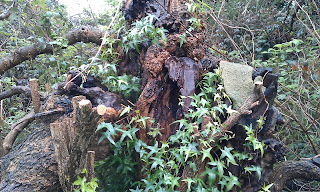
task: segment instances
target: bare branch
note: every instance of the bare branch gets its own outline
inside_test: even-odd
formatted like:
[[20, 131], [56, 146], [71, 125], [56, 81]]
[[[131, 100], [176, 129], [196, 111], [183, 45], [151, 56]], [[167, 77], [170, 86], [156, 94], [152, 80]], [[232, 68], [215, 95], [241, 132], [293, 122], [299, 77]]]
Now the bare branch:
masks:
[[[0, 75], [2, 74], [9, 69], [14, 67], [22, 62], [30, 59], [34, 59], [37, 55], [44, 54], [48, 53], [53, 54], [54, 46], [47, 43], [47, 44], [36, 43], [30, 46], [20, 48], [14, 51], [10, 54], [4, 57], [0, 60]], [[81, 41], [85, 43], [91, 42], [95, 43], [99, 45], [102, 43], [102, 39], [103, 33], [97, 29], [94, 28], [89, 26], [83, 26], [76, 29], [72, 30], [67, 33], [66, 33], [64, 37], [68, 40], [68, 44], [71, 45]]]
[[44, 112], [39, 113], [35, 113], [33, 110], [24, 117], [20, 119], [20, 120], [9, 127], [10, 131], [5, 138], [3, 142], [3, 147], [5, 151], [5, 154], [8, 154], [10, 151], [12, 147], [14, 142], [19, 134], [21, 133], [23, 129], [29, 125], [36, 117], [38, 117], [56, 114], [62, 112], [59, 110], [55, 109], [55, 110]]
[[[31, 89], [29, 87], [23, 86], [14, 86], [16, 87], [11, 87], [11, 89], [0, 93], [0, 100], [11, 97], [14, 95], [24, 94], [28, 97], [31, 97]], [[40, 95], [40, 99], [43, 100], [46, 98], [46, 94], [42, 92], [39, 92]]]
[[10, 7], [6, 10], [5, 11], [4, 13], [0, 14], [0, 20], [3, 20], [8, 18], [11, 14], [10, 10], [18, 4], [14, 1]]

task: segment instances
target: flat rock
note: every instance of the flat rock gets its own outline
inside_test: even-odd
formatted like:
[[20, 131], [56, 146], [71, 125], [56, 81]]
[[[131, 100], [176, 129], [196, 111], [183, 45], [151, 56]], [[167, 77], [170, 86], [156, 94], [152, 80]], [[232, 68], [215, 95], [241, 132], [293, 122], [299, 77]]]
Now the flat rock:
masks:
[[224, 87], [227, 94], [232, 100], [233, 102], [233, 108], [238, 109], [246, 99], [252, 92], [254, 87], [254, 84], [252, 79], [252, 75], [254, 72], [254, 68], [250, 66], [236, 63], [232, 63], [227, 61], [220, 61], [220, 73], [224, 83]]

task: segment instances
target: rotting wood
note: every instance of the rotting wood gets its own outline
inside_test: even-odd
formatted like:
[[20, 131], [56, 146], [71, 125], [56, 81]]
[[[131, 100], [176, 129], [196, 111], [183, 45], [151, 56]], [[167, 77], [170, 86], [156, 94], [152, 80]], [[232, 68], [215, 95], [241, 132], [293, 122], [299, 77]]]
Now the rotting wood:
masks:
[[[50, 124], [52, 136], [55, 148], [56, 157], [58, 164], [58, 173], [60, 182], [62, 187], [64, 191], [73, 191], [73, 183], [76, 179], [76, 176], [80, 174], [85, 167], [87, 159], [87, 151], [90, 143], [95, 131], [99, 117], [95, 109], [93, 109], [90, 101], [86, 100], [84, 96], [77, 96], [72, 98], [72, 104], [74, 109], [72, 118], [65, 118], [64, 121]], [[92, 170], [89, 171], [93, 172]]]
[[[32, 100], [34, 107], [34, 111], [35, 113], [39, 113], [41, 105], [40, 102], [40, 96], [38, 90], [38, 86], [37, 79], [31, 79], [29, 80], [30, 84]], [[37, 117], [35, 118], [37, 123], [39, 123], [39, 118]]]
[[94, 169], [95, 151], [88, 151], [87, 160], [86, 169], [88, 173], [87, 181], [91, 181], [95, 176]]

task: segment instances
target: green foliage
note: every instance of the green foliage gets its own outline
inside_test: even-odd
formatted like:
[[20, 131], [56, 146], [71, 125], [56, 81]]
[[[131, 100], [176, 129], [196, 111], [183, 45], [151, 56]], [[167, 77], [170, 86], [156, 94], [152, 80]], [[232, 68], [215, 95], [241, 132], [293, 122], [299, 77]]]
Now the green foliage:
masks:
[[[288, 123], [288, 127], [296, 127], [300, 131], [295, 133], [292, 129], [283, 129], [280, 134], [292, 149], [304, 156], [312, 156], [312, 154], [316, 154], [311, 145], [319, 146], [320, 142], [317, 138], [319, 133], [316, 125], [311, 122], [318, 118], [317, 117], [319, 113], [318, 102], [320, 95], [320, 78], [318, 71], [319, 66], [317, 57], [318, 53], [318, 46], [315, 39], [311, 38], [308, 38], [304, 41], [298, 39], [294, 39], [288, 42], [278, 44], [264, 52], [268, 57], [266, 61], [257, 60], [256, 63], [259, 66], [271, 67], [280, 74], [279, 80], [278, 81], [280, 85], [278, 89], [278, 93], [277, 98], [279, 102], [284, 104], [282, 107], [284, 113], [292, 119]], [[303, 126], [300, 125], [309, 125], [310, 130], [316, 131], [307, 136]], [[290, 137], [297, 137], [299, 134], [303, 139], [290, 139]], [[306, 148], [305, 140], [311, 146]], [[304, 146], [303, 150], [297, 146], [302, 145]], [[291, 153], [289, 156], [293, 157]]]
[[[255, 136], [254, 131], [252, 128], [251, 124], [250, 127], [244, 126], [244, 127], [246, 131], [247, 136], [246, 140], [250, 142], [250, 145], [251, 143], [254, 150], [258, 150], [258, 148], [261, 153], [261, 157], [262, 157], [264, 153], [263, 146], [264, 148], [264, 144], [260, 142], [259, 141]], [[261, 128], [260, 126], [259, 128]]]
[[273, 185], [274, 184], [270, 184], [266, 186], [265, 187], [265, 183], [264, 186], [261, 188], [263, 189], [258, 192], [270, 192], [270, 190], [269, 190]]
[[86, 169], [85, 169], [80, 173], [85, 174], [85, 176], [81, 178], [80, 176], [77, 176], [77, 180], [72, 184], [75, 186], [78, 186], [78, 188], [76, 187], [75, 192], [95, 192], [98, 186], [97, 181], [96, 183], [97, 179], [95, 178], [91, 179], [91, 181], [87, 182], [88, 173]]
[[[104, 130], [101, 137], [99, 142], [106, 139], [111, 143], [110, 150], [112, 151], [112, 155], [110, 155], [104, 160], [97, 163], [96, 168], [98, 177], [101, 182], [101, 186], [108, 191], [125, 191], [134, 186], [138, 176], [138, 169], [134, 151], [135, 146], [135, 142], [137, 141], [136, 133], [138, 130], [137, 128], [128, 126], [124, 129], [122, 129], [122, 125], [119, 125], [108, 123], [101, 122], [96, 130]], [[119, 141], [114, 141], [114, 137], [121, 134]]]
[[121, 45], [126, 54], [129, 50], [134, 49], [138, 52], [140, 52], [139, 47], [139, 45], [143, 43], [148, 43], [151, 41], [155, 45], [159, 44], [159, 40], [161, 39], [165, 44], [167, 40], [165, 33], [168, 31], [162, 27], [160, 28], [153, 25], [155, 19], [159, 20], [153, 15], [149, 14], [141, 20], [137, 21], [133, 23], [131, 28], [126, 32], [124, 34], [122, 37], [121, 41]]
[[[188, 187], [187, 191], [229, 191], [241, 186], [238, 178], [228, 171], [231, 164], [237, 166], [251, 158], [244, 153], [240, 153], [236, 151], [231, 147], [221, 146], [217, 143], [208, 147], [210, 142], [212, 142], [214, 134], [220, 131], [221, 122], [220, 117], [227, 108], [222, 99], [226, 99], [218, 72], [214, 73], [207, 73], [199, 85], [202, 90], [200, 94], [192, 96], [192, 105], [185, 119], [176, 121], [180, 128], [166, 141], [161, 143], [155, 142], [154, 145], [149, 145], [140, 140], [136, 136], [136, 132], [140, 129], [145, 129], [148, 121], [151, 121], [149, 117], [143, 117], [139, 115], [139, 111], [131, 112], [128, 106], [122, 114], [126, 113], [131, 114], [130, 121], [125, 128], [123, 126], [109, 123], [102, 123], [98, 126], [98, 130], [104, 130], [100, 141], [107, 139], [112, 145], [111, 149], [113, 154], [100, 164], [100, 171], [103, 166], [106, 174], [109, 177], [102, 180], [109, 183], [105, 189], [109, 191], [123, 191], [127, 190], [134, 191], [175, 191], [180, 186], [180, 182], [186, 182]], [[208, 161], [208, 165], [205, 172], [202, 173], [202, 177], [188, 178], [182, 180], [180, 171], [182, 167], [189, 166], [196, 174], [196, 162]], [[251, 133], [253, 130], [248, 128], [247, 139], [254, 146], [257, 151], [263, 152], [262, 144], [257, 141]], [[211, 116], [215, 122], [209, 124], [206, 129], [200, 132], [197, 131], [202, 122], [202, 117], [205, 115]], [[141, 181], [137, 180], [137, 168], [136, 159], [133, 154], [136, 153], [143, 166], [142, 170], [144, 177]], [[261, 168], [254, 166], [243, 168], [243, 171], [248, 173], [257, 172], [261, 177]], [[151, 136], [157, 137], [159, 133], [160, 127], [149, 128]], [[121, 138], [116, 141], [114, 139], [121, 134]], [[121, 185], [116, 182], [121, 178]], [[185, 105], [181, 101], [179, 105]], [[215, 153], [212, 152], [215, 147]]]

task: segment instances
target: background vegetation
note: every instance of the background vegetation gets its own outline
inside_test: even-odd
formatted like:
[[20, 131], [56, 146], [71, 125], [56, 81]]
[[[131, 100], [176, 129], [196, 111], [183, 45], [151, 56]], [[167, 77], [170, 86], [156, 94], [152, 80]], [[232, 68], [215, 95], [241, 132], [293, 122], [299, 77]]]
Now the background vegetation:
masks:
[[[303, 157], [312, 157], [320, 152], [320, 68], [319, 64], [320, 28], [320, 2], [313, 0], [260, 0], [198, 1], [194, 0], [187, 3], [188, 8], [194, 18], [190, 21], [196, 25], [199, 18], [206, 22], [207, 30], [207, 43], [227, 54], [235, 62], [241, 62], [256, 67], [272, 67], [276, 73], [280, 73], [278, 95], [274, 105], [284, 114], [286, 124], [279, 128], [277, 137], [284, 143], [287, 149], [287, 159], [296, 160]], [[0, 80], [1, 92], [15, 85], [25, 85], [30, 78], [38, 78], [42, 91], [46, 91], [44, 86], [49, 83], [52, 87], [65, 79], [65, 73], [71, 69], [85, 69], [98, 49], [94, 44], [79, 43], [68, 47], [62, 35], [80, 24], [91, 24], [104, 30], [113, 17], [117, 17], [110, 30], [113, 31], [105, 39], [105, 47], [88, 72], [95, 76], [100, 76], [110, 91], [122, 94], [134, 102], [139, 95], [141, 77], [124, 74], [118, 75], [119, 52], [127, 52], [132, 49], [139, 52], [138, 45], [142, 43], [158, 43], [160, 39], [165, 41], [165, 30], [153, 26], [154, 17], [150, 16], [127, 27], [122, 13], [114, 14], [119, 2], [110, 0], [106, 4], [111, 8], [101, 15], [94, 15], [91, 10], [86, 10], [87, 16], [77, 19], [69, 19], [64, 6], [59, 4], [54, 0], [39, 0], [29, 1], [19, 0], [8, 19], [0, 21], [0, 58], [13, 50], [37, 42], [49, 41], [61, 47], [51, 55], [41, 55], [34, 59], [25, 62], [3, 74]], [[227, 109], [223, 101], [223, 90], [210, 89], [212, 82], [220, 82], [216, 73], [209, 73], [201, 83], [202, 93], [193, 97], [193, 105], [200, 110], [190, 112], [189, 117], [178, 122], [182, 126], [186, 127], [187, 132], [179, 131], [160, 147], [147, 145], [136, 138], [135, 133], [139, 127], [143, 127], [148, 118], [139, 116], [139, 111], [125, 110], [131, 111], [130, 128], [126, 133], [115, 124], [101, 124], [98, 128], [108, 128], [102, 139], [109, 139], [112, 153], [105, 161], [97, 162], [99, 186], [112, 191], [124, 191], [130, 188], [133, 192], [144, 188], [153, 191], [172, 191], [177, 186], [179, 166], [189, 164], [193, 166], [188, 157], [200, 156], [202, 160], [209, 159], [213, 170], [206, 172], [210, 179], [208, 184], [200, 180], [186, 180], [191, 191], [191, 184], [197, 183], [194, 190], [227, 191], [239, 185], [239, 181], [231, 174], [224, 175], [223, 170], [231, 164], [236, 164], [250, 161], [250, 154], [234, 151], [230, 148], [221, 148], [218, 160], [212, 158], [208, 150], [199, 151], [195, 148], [194, 137], [187, 131], [193, 132], [194, 122], [190, 122], [191, 119], [199, 119], [205, 114], [214, 114]], [[21, 95], [1, 101], [0, 140], [7, 134], [9, 126], [31, 110], [30, 100]], [[138, 181], [137, 166], [133, 152], [138, 151], [140, 158], [150, 169], [146, 171], [147, 177], [142, 181]], [[248, 147], [263, 153], [262, 145], [253, 137], [251, 128], [247, 127]], [[220, 97], [218, 108], [209, 108], [218, 92]], [[111, 137], [118, 132], [122, 132], [122, 137], [118, 142], [114, 142]], [[243, 171], [261, 173], [258, 167], [248, 167]], [[4, 1], [1, 7], [4, 11], [13, 1]], [[160, 128], [155, 127], [152, 136], [157, 138]], [[178, 140], [182, 144], [176, 148], [168, 148], [177, 145]], [[261, 190], [268, 190], [268, 186], [261, 186]], [[318, 187], [316, 182], [311, 184], [313, 188]], [[208, 131], [216, 131], [214, 127]], [[123, 177], [120, 183], [118, 177]], [[30, 131], [32, 125], [26, 131]]]

